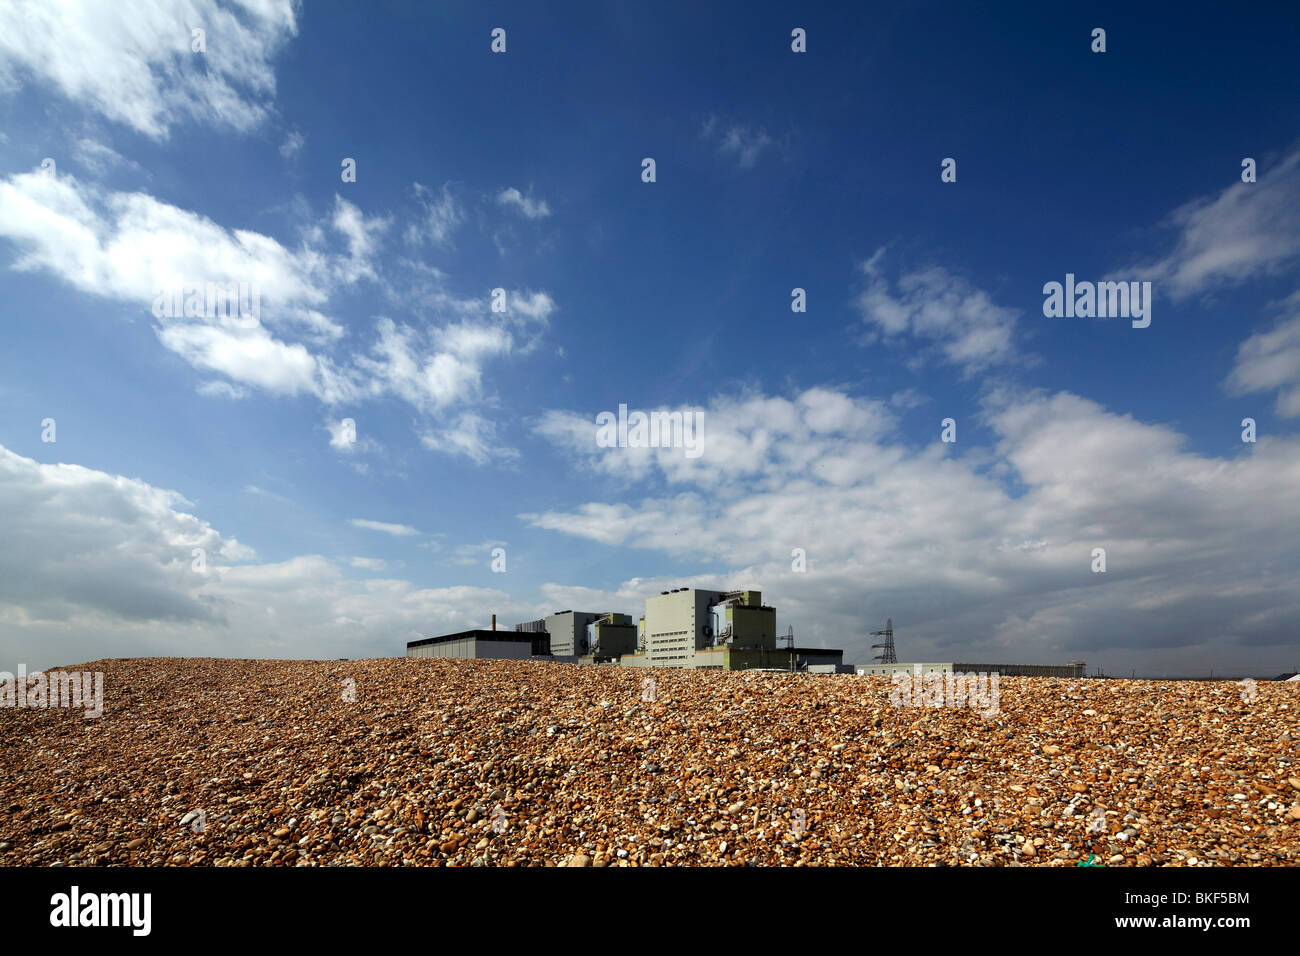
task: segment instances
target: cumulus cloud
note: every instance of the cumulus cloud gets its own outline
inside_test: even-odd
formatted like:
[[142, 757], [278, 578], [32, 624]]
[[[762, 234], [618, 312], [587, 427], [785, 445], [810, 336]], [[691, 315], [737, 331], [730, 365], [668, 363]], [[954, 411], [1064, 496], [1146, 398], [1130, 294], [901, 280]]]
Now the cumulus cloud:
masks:
[[[36, 171], [0, 179], [0, 238], [11, 239], [17, 251], [13, 269], [48, 272], [84, 293], [151, 309], [159, 342], [195, 368], [225, 377], [199, 386], [202, 394], [235, 398], [253, 388], [280, 395], [309, 395], [328, 405], [397, 396], [435, 420], [424, 424], [433, 435], [445, 430], [446, 438], [425, 445], [484, 461], [482, 436], [491, 430], [464, 407], [481, 399], [485, 364], [534, 349], [557, 306], [545, 291], [510, 290], [506, 313], [493, 313], [488, 295], [465, 298], [448, 294], [442, 273], [402, 259], [420, 321], [409, 325], [379, 316], [369, 345], [348, 336], [345, 326], [325, 313], [336, 296], [362, 279], [373, 280], [394, 303], [402, 299], [378, 271], [379, 252], [393, 219], [368, 215], [338, 195], [327, 221], [309, 228], [299, 249], [290, 249], [272, 237], [248, 230], [232, 229], [144, 194], [105, 191], [62, 173], [57, 178]], [[215, 285], [250, 290], [235, 309], [188, 311], [190, 290]]]
[[[495, 589], [470, 587], [420, 588], [407, 581], [382, 578], [350, 579], [337, 562], [312, 554], [268, 564], [252, 564], [253, 552], [184, 509], [189, 505], [180, 495], [140, 481], [74, 465], [37, 463], [0, 446], [0, 505], [7, 519], [0, 523], [0, 658], [32, 668], [65, 665], [109, 657], [150, 656], [309, 658], [401, 656], [406, 641], [486, 625], [491, 612], [519, 620], [535, 618], [539, 609]], [[362, 571], [382, 571], [383, 562], [361, 557], [347, 563]], [[207, 552], [204, 570], [195, 570], [194, 548]]]
[[[111, 5], [89, 0], [52, 3], [41, 0], [14, 0], [0, 5], [0, 91], [29, 81], [53, 89], [70, 100], [156, 140], [166, 139], [172, 127], [186, 119], [240, 132], [254, 128], [269, 115], [276, 85], [272, 62], [279, 49], [298, 32], [294, 0], [243, 0], [227, 7], [213, 0], [119, 0]], [[192, 28], [205, 29], [205, 52], [194, 52]]]
[[677, 447], [629, 447], [603, 448], [598, 445], [597, 413], [549, 410], [541, 416], [534, 430], [596, 473], [637, 482], [660, 474], [670, 483], [688, 483], [717, 489], [743, 481], [760, 480], [775, 465], [824, 475], [832, 481], [851, 478], [856, 466], [842, 452], [819, 440], [833, 435], [847, 442], [874, 440], [893, 424], [894, 418], [883, 402], [853, 398], [835, 390], [819, 387], [809, 389], [792, 399], [751, 394], [715, 398], [707, 407], [693, 406], [632, 410], [681, 413], [683, 425], [688, 421], [699, 424], [691, 439], [698, 441], [699, 457], [687, 456], [685, 435]]
[[[1143, 423], [1071, 394], [991, 395], [982, 416], [998, 442], [984, 453], [957, 457], [940, 441], [914, 450], [895, 443], [872, 403], [831, 392], [814, 400], [753, 397], [728, 408], [706, 407], [706, 452], [693, 467], [661, 453], [594, 448], [594, 424], [560, 415], [544, 420], [539, 429], [600, 473], [631, 474], [650, 483], [643, 495], [617, 502], [593, 501], [519, 516], [532, 526], [616, 547], [650, 549], [689, 566], [718, 568], [642, 585], [652, 591], [658, 586], [757, 587], [808, 639], [869, 656], [865, 631], [892, 616], [907, 638], [902, 653], [913, 659], [983, 656], [1049, 662], [1106, 651], [1109, 660], [1158, 667], [1168, 649], [1179, 649], [1181, 667], [1217, 660], [1232, 644], [1280, 648], [1294, 643], [1300, 603], [1292, 585], [1300, 562], [1300, 441], [1265, 437], [1246, 454], [1228, 460], [1187, 451], [1183, 436], [1166, 426]], [[1092, 573], [1092, 550], [1106, 548], [1108, 571]], [[792, 550], [806, 553], [808, 572], [793, 571]]]
[[884, 274], [881, 262], [885, 252], [882, 248], [859, 268], [867, 278], [867, 286], [855, 299], [862, 319], [872, 332], [887, 342], [895, 342], [906, 338], [932, 343], [933, 355], [943, 362], [961, 367], [968, 374], [1017, 360], [1019, 356], [1015, 345], [1017, 310], [997, 305], [987, 292], [976, 287], [964, 278], [938, 266], [914, 270], [899, 277], [894, 288]]
[[21, 251], [13, 267], [25, 271], [48, 271], [84, 293], [152, 307], [159, 290], [173, 290], [207, 282], [256, 284], [277, 326], [299, 328], [325, 339], [340, 337], [342, 328], [317, 310], [329, 296], [329, 261], [312, 250], [291, 251], [270, 237], [246, 230], [229, 230], [206, 217], [161, 202], [146, 194], [104, 191], [61, 172], [56, 178], [36, 171], [0, 179], [0, 236], [11, 239]]
[[6, 515], [0, 537], [0, 607], [11, 627], [41, 621], [67, 622], [86, 614], [102, 614], [126, 621], [212, 621], [221, 618], [221, 606], [203, 594], [204, 575], [194, 570], [195, 549], [201, 550], [202, 563], [209, 567], [253, 557], [251, 550], [216, 532], [208, 523], [181, 509], [191, 504], [176, 492], [159, 489], [140, 481], [67, 464], [41, 464], [0, 446], [0, 509]]

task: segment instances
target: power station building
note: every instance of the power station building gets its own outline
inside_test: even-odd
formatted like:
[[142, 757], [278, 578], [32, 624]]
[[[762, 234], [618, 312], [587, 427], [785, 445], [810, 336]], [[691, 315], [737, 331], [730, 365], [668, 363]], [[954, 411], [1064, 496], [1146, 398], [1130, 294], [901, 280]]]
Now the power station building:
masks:
[[542, 619], [516, 625], [516, 631], [548, 633], [551, 654], [558, 658], [573, 658], [582, 663], [603, 663], [615, 660], [623, 654], [635, 652], [637, 641], [636, 628], [629, 615], [612, 612], [586, 612], [568, 610], [556, 612]]
[[637, 654], [624, 656], [619, 662], [625, 666], [658, 667], [721, 670], [773, 669], [788, 670], [842, 666], [843, 650], [811, 648], [778, 647], [775, 608], [763, 604], [758, 590], [724, 591], [678, 587], [647, 599], [645, 614], [640, 623], [641, 647]]
[[584, 654], [597, 663], [618, 661], [624, 654], [636, 653], [638, 639], [637, 626], [633, 624], [630, 615], [611, 612], [603, 615], [586, 625], [586, 636]]
[[763, 604], [758, 590], [722, 591], [682, 587], [648, 598], [638, 627], [629, 615], [613, 612], [558, 611], [542, 619], [517, 624], [513, 631], [477, 630], [408, 642], [407, 657], [450, 657], [524, 659], [540, 658], [582, 664], [616, 664], [629, 667], [661, 667], [718, 670], [774, 670], [840, 674], [847, 670], [841, 649], [805, 648], [778, 645], [775, 608]]
[[587, 626], [602, 616], [600, 612], [584, 612], [568, 610], [556, 612], [539, 621], [529, 623], [533, 625], [541, 624], [543, 628], [550, 636], [552, 653], [557, 656], [573, 657], [582, 656], [586, 653]]

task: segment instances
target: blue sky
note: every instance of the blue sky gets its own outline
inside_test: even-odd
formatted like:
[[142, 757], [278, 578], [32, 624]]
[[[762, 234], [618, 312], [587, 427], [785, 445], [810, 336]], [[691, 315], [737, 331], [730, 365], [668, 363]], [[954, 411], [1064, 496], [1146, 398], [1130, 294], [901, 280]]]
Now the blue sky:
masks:
[[[577, 607], [640, 613], [645, 596], [671, 586], [758, 587], [802, 643], [845, 647], [847, 661], [865, 658], [866, 633], [893, 616], [905, 658], [1057, 661], [1079, 657], [1115, 672], [1281, 671], [1296, 665], [1300, 560], [1300, 137], [1294, 69], [1300, 14], [1281, 4], [1241, 17], [1202, 6], [1002, 5], [995, 16], [969, 5], [684, 5], [304, 4], [9, 4], [0, 14], [0, 455], [0, 656], [34, 666], [139, 654], [318, 657], [398, 655], [407, 639]], [[1043, 316], [1043, 285], [1065, 278], [1152, 282], [1152, 322]], [[596, 446], [595, 415], [619, 408], [702, 412], [704, 453]], [[253, 320], [153, 315], [156, 289], [210, 281], [258, 283], [261, 311]], [[956, 159], [957, 182], [939, 181], [944, 157]], [[938, 440], [946, 417], [958, 422], [955, 444]], [[807, 30], [807, 53], [791, 51], [793, 28]], [[793, 288], [806, 289], [807, 312], [791, 312]], [[1256, 160], [1257, 182], [1242, 183], [1242, 158]], [[506, 52], [490, 51], [493, 28], [506, 29]], [[1091, 52], [1093, 28], [1106, 29], [1106, 52]], [[642, 158], [655, 158], [656, 182], [641, 181]], [[343, 419], [356, 422], [356, 442], [338, 440]], [[1258, 441], [1242, 442], [1244, 417], [1255, 419]], [[343, 158], [356, 160], [356, 182], [340, 179]]]

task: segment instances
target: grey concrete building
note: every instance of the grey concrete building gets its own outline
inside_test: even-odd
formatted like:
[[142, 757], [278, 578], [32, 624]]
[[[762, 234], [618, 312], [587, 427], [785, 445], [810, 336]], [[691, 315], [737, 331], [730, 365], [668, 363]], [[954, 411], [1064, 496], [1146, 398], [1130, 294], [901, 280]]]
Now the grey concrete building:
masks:
[[589, 655], [587, 626], [605, 616], [600, 612], [583, 612], [567, 610], [553, 613], [544, 619], [545, 629], [550, 636], [552, 653], [561, 656], [574, 656], [581, 657]]
[[478, 629], [409, 642], [407, 646], [407, 658], [438, 657], [484, 659], [530, 659], [534, 657], [550, 657], [549, 636], [544, 632], [504, 631]]
[[586, 625], [586, 639], [584, 653], [597, 661], [610, 661], [635, 652], [637, 645], [637, 627], [633, 623], [630, 615], [611, 612]]
[[624, 656], [621, 661], [627, 666], [669, 667], [729, 670], [761, 669], [806, 670], [809, 665], [842, 665], [842, 651], [834, 649], [779, 647], [777, 641], [775, 608], [763, 604], [758, 590], [719, 591], [693, 588], [677, 588], [648, 598], [641, 628], [645, 653]]

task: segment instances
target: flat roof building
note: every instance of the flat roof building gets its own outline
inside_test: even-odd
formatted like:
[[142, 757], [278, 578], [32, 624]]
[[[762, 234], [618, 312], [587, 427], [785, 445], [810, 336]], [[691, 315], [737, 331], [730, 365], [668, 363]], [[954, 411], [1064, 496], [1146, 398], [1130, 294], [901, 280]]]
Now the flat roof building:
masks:
[[411, 642], [407, 642], [407, 657], [416, 658], [436, 657], [482, 659], [525, 659], [550, 656], [550, 641], [548, 633], [531, 631], [503, 631], [476, 629]]
[[878, 663], [857, 665], [856, 673], [861, 676], [891, 676], [895, 674], [951, 674], [955, 673], [996, 674], [1003, 676], [1023, 676], [1081, 678], [1085, 676], [1085, 661], [1073, 661], [1063, 665], [983, 664], [948, 662], [900, 662], [885, 664]]

